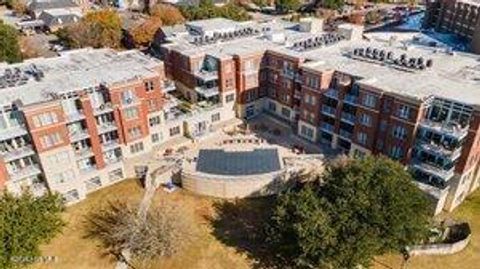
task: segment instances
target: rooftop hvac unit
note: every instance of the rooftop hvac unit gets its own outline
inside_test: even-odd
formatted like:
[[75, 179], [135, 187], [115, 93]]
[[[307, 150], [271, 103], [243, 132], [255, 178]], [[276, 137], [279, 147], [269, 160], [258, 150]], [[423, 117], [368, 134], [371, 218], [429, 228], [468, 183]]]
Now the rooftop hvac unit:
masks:
[[386, 57], [387, 55], [387, 59], [389, 60], [392, 60], [394, 55], [392, 51], [388, 51]]

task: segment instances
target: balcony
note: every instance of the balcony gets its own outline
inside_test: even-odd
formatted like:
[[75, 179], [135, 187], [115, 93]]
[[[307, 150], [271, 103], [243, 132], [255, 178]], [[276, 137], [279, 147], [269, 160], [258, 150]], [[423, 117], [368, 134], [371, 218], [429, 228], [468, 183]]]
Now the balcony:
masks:
[[336, 116], [336, 109], [327, 105], [322, 105], [322, 109], [321, 110], [323, 114], [334, 117]]
[[112, 140], [107, 141], [103, 143], [102, 144], [102, 151], [107, 151], [120, 147], [120, 145], [118, 139], [114, 139]]
[[329, 124], [325, 122], [322, 122], [320, 126], [320, 129], [323, 131], [331, 133], [334, 133], [334, 125]]
[[324, 91], [324, 95], [328, 97], [333, 99], [338, 100], [338, 96], [339, 94], [338, 90], [332, 89], [328, 89], [325, 93]]
[[171, 92], [176, 90], [176, 87], [174, 81], [168, 80], [164, 80], [161, 87], [162, 91], [162, 92], [167, 93]]
[[344, 138], [350, 140], [352, 139], [353, 135], [352, 133], [342, 129], [339, 130], [339, 135]]
[[26, 166], [27, 167], [13, 169], [9, 171], [10, 179], [13, 181], [20, 180], [25, 178], [34, 176], [42, 173], [39, 166], [35, 164], [32, 165]]
[[96, 170], [96, 165], [86, 165], [88, 166], [79, 167], [79, 171], [82, 175], [83, 174], [89, 173]]
[[417, 142], [417, 147], [423, 151], [427, 152], [434, 155], [440, 155], [445, 158], [447, 158], [453, 161], [460, 157], [461, 156], [462, 148], [458, 147], [452, 150], [449, 150], [442, 146], [434, 143], [429, 143], [421, 140]]
[[27, 131], [24, 126], [18, 125], [20, 126], [15, 126], [5, 129], [0, 130], [0, 140], [5, 140], [16, 137], [22, 136], [27, 134]]
[[77, 110], [79, 111], [68, 113], [70, 114], [66, 114], [66, 117], [67, 123], [71, 123], [83, 120], [84, 118], [85, 120], [85, 115], [84, 115], [82, 110]]
[[453, 137], [459, 140], [465, 138], [468, 133], [468, 127], [463, 128], [458, 125], [454, 124], [449, 124], [437, 122], [426, 119], [425, 119], [421, 121], [420, 122], [420, 126], [435, 132], [439, 134], [446, 135]]
[[87, 130], [85, 129], [81, 129], [83, 130], [77, 130], [69, 133], [69, 136], [71, 143], [83, 140], [89, 138], [89, 135]]
[[97, 125], [98, 133], [101, 134], [117, 130], [117, 126], [116, 126], [115, 122], [111, 121], [113, 122], [105, 122]]
[[354, 95], [346, 94], [344, 99], [343, 102], [351, 105], [357, 105], [357, 101], [358, 97]]
[[353, 124], [351, 125], [355, 124], [356, 119], [355, 115], [351, 114], [352, 113], [342, 112], [341, 115], [341, 120], [348, 123]]
[[23, 158], [29, 156], [34, 155], [35, 153], [32, 146], [31, 145], [27, 145], [19, 148], [10, 150], [6, 152], [1, 153], [3, 156], [4, 161], [7, 162], [14, 160]]
[[454, 175], [454, 166], [451, 168], [446, 170], [416, 159], [415, 158], [412, 164], [412, 168], [416, 169], [428, 174], [433, 175], [444, 180], [445, 182], [451, 179]]
[[78, 161], [79, 160], [87, 158], [94, 156], [94, 154], [91, 148], [90, 147], [86, 147], [86, 148], [81, 149], [75, 152], [75, 157]]
[[218, 79], [218, 71], [216, 70], [200, 70], [194, 74], [195, 76], [203, 81], [211, 81], [217, 79]]
[[107, 103], [102, 104], [95, 108], [93, 112], [95, 116], [96, 116], [107, 113], [113, 112], [113, 105], [109, 102]]
[[219, 93], [219, 89], [218, 87], [214, 87], [208, 88], [204, 86], [198, 86], [200, 87], [195, 87], [195, 91], [199, 94], [206, 98], [210, 98], [218, 95]]
[[296, 70], [290, 69], [283, 69], [283, 75], [288, 78], [293, 79], [294, 79], [296, 74], [295, 71]]

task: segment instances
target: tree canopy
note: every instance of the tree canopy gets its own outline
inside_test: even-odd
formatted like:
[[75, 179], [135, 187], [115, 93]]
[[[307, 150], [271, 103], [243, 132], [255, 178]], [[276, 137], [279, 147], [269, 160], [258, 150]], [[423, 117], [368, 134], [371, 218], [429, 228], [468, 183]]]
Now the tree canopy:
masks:
[[101, 10], [99, 11], [89, 12], [77, 23], [62, 29], [57, 34], [60, 39], [64, 41], [69, 46], [73, 48], [89, 47], [100, 48], [104, 47], [117, 48], [121, 46], [122, 28], [121, 20], [117, 13], [113, 10]]
[[301, 7], [302, 3], [300, 0], [275, 0], [275, 3], [276, 9], [282, 12], [286, 12], [295, 11], [299, 9]]
[[11, 26], [3, 23], [0, 19], [0, 63], [5, 61], [9, 63], [18, 62], [22, 60], [21, 56], [21, 52], [18, 39], [17, 30]]
[[214, 5], [213, 1], [209, 0], [200, 0], [199, 5], [185, 5], [180, 7], [180, 10], [185, 18], [188, 20], [198, 20], [219, 17], [223, 17], [229, 19], [238, 21], [242, 21], [249, 20], [250, 16], [246, 10], [242, 7], [232, 2], [220, 7]]
[[40, 255], [39, 245], [47, 242], [60, 232], [64, 224], [61, 218], [61, 213], [64, 209], [62, 197], [57, 194], [53, 195], [49, 194], [38, 198], [33, 197], [30, 193], [25, 193], [18, 197], [12, 195], [8, 193], [3, 193], [0, 197], [0, 239], [2, 243], [0, 246], [0, 268], [26, 268], [25, 263], [33, 262], [35, 257]]
[[428, 201], [425, 195], [413, 184], [411, 175], [398, 163], [383, 157], [369, 157], [359, 160], [350, 160], [343, 164], [331, 166], [320, 180], [309, 181], [299, 188], [288, 192], [280, 196], [273, 214], [267, 228], [268, 240], [275, 252], [279, 253], [285, 262], [293, 262], [295, 266], [302, 268], [356, 268], [359, 264], [368, 267], [374, 255], [401, 250], [406, 246], [424, 239], [429, 222]]

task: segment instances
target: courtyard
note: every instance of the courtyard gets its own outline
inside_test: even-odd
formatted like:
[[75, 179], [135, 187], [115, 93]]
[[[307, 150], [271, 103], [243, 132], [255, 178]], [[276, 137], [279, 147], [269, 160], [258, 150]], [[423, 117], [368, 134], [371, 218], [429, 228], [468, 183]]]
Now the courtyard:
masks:
[[[152, 202], [170, 201], [182, 208], [189, 208], [194, 213], [190, 216], [198, 225], [200, 232], [199, 238], [179, 255], [138, 265], [138, 268], [201, 268], [264, 268], [269, 266], [268, 257], [272, 254], [262, 247], [262, 237], [260, 233], [263, 222], [269, 215], [273, 198], [267, 197], [251, 199], [227, 200], [198, 195], [183, 189], [168, 193], [159, 188], [155, 193]], [[100, 247], [100, 243], [85, 237], [85, 223], [88, 213], [105, 205], [110, 201], [117, 199], [138, 203], [142, 198], [144, 190], [138, 179], [127, 179], [116, 184], [90, 194], [87, 199], [67, 208], [63, 216], [67, 224], [62, 234], [41, 248], [43, 255], [56, 257], [55, 262], [32, 265], [34, 269], [53, 268], [115, 268], [116, 262], [115, 258]], [[165, 152], [170, 150], [186, 158], [193, 152], [205, 147], [218, 146], [220, 139], [228, 139], [236, 135], [253, 134], [293, 156], [292, 144], [299, 148], [308, 146], [306, 142], [290, 133], [290, 128], [274, 120], [268, 121], [269, 125], [262, 125], [258, 122], [254, 121], [247, 127], [234, 124], [223, 127], [215, 133], [200, 140], [193, 142], [182, 139], [158, 149], [150, 161], [160, 160]], [[480, 239], [478, 235], [480, 228], [480, 217], [477, 213], [480, 209], [480, 193], [477, 192], [451, 214], [441, 216], [470, 222], [473, 234], [472, 241], [466, 249], [456, 255], [429, 257], [413, 257], [409, 262], [407, 268], [420, 269], [476, 268], [480, 261]], [[373, 268], [378, 269], [402, 268], [402, 259], [400, 255], [385, 255], [374, 259]], [[319, 146], [313, 146], [308, 153], [323, 154], [328, 157], [334, 156], [334, 153]]]

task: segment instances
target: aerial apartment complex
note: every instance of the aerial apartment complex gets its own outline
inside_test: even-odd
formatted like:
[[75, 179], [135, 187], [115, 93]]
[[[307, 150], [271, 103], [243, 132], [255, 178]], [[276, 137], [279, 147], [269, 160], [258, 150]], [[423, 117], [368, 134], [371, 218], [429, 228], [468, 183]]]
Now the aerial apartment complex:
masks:
[[452, 33], [465, 38], [470, 41], [471, 49], [474, 53], [480, 54], [480, 0], [426, 0], [427, 7], [424, 22], [424, 26], [428, 28], [433, 27], [436, 31]]
[[0, 100], [2, 107], [0, 122], [0, 187], [17, 193], [26, 188], [39, 195], [49, 190], [61, 192], [69, 203], [81, 200], [90, 192], [134, 174], [130, 160], [155, 150], [169, 141], [183, 136], [194, 139], [203, 137], [232, 119], [239, 118], [247, 120], [261, 114], [267, 114], [273, 119], [290, 126], [302, 138], [316, 144], [339, 149], [351, 156], [363, 156], [367, 154], [383, 154], [401, 162], [415, 175], [415, 183], [433, 199], [436, 213], [455, 208], [479, 185], [480, 131], [480, 56], [455, 52], [441, 45], [431, 46], [418, 37], [400, 41], [392, 38], [363, 36], [363, 27], [346, 24], [339, 26], [337, 32], [323, 32], [321, 19], [304, 19], [299, 22], [274, 21], [256, 22], [238, 22], [217, 18], [162, 28], [157, 34], [153, 49], [162, 61], [135, 51], [116, 52], [108, 49], [84, 49], [67, 52], [56, 58], [39, 58], [16, 64], [0, 65]]
[[150, 151], [166, 140], [185, 135], [196, 137], [211, 128], [210, 123], [215, 123], [229, 113], [221, 113], [221, 103], [207, 108], [191, 106], [179, 109], [180, 101], [166, 94], [174, 85], [165, 79], [163, 62], [136, 51], [117, 52], [107, 49], [83, 49], [65, 53], [55, 58], [39, 58], [16, 64], [0, 65], [0, 101], [2, 105], [0, 121], [0, 187], [16, 193], [28, 188], [34, 195], [40, 195], [46, 191], [57, 191], [63, 194], [68, 203], [79, 201], [88, 193], [135, 174], [125, 166], [129, 159]]
[[157, 34], [154, 48], [164, 63], [167, 77], [175, 81], [177, 91], [191, 102], [218, 101], [228, 102], [235, 98], [236, 116], [247, 120], [261, 113], [265, 113], [292, 126], [299, 136], [312, 142], [340, 149], [352, 156], [362, 156], [366, 154], [383, 154], [402, 162], [415, 176], [417, 185], [433, 198], [436, 213], [454, 208], [464, 200], [466, 196], [478, 187], [480, 148], [480, 58], [472, 54], [455, 53], [445, 47], [430, 47], [431, 42], [423, 42], [419, 37], [401, 41], [393, 39], [365, 39], [362, 27], [342, 24], [334, 34], [322, 32], [322, 20], [306, 19], [296, 23], [280, 21], [258, 22], [235, 22], [219, 18], [210, 20], [190, 22], [181, 26], [165, 27]]

